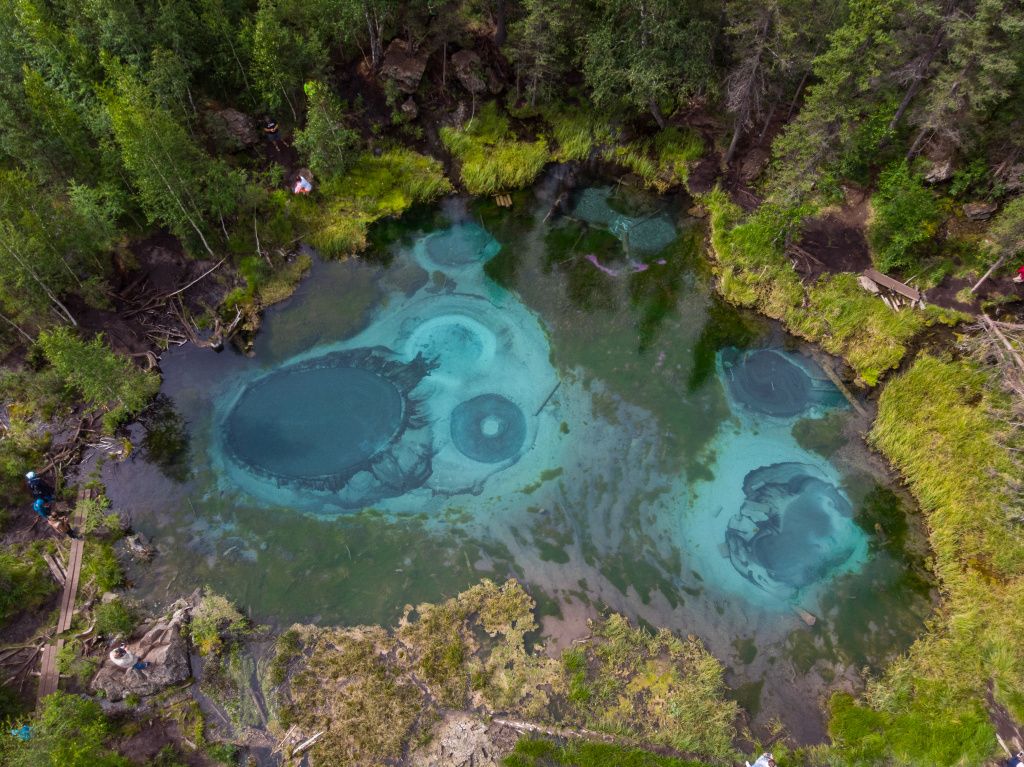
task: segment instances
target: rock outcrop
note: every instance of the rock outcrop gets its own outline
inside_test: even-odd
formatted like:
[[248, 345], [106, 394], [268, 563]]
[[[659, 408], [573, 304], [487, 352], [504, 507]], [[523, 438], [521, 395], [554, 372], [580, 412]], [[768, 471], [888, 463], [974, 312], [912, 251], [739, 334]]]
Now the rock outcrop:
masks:
[[191, 676], [188, 643], [182, 632], [191, 611], [191, 605], [183, 600], [173, 605], [171, 615], [144, 624], [126, 644], [127, 648], [141, 660], [148, 664], [145, 669], [122, 669], [106, 658], [89, 686], [91, 690], [103, 693], [108, 700], [114, 702], [124, 699], [127, 695], [145, 696], [152, 695], [170, 686], [186, 681]]
[[395, 39], [388, 45], [380, 71], [381, 76], [394, 82], [400, 91], [407, 93], [412, 93], [416, 91], [426, 68], [427, 58], [426, 54], [413, 52], [404, 40]]
[[463, 50], [451, 55], [451, 63], [454, 74], [465, 89], [474, 94], [482, 94], [488, 89], [483, 66], [479, 55], [471, 50]]
[[989, 219], [995, 213], [998, 208], [998, 204], [991, 202], [972, 202], [963, 205], [963, 213], [968, 220], [975, 221], [983, 221]]

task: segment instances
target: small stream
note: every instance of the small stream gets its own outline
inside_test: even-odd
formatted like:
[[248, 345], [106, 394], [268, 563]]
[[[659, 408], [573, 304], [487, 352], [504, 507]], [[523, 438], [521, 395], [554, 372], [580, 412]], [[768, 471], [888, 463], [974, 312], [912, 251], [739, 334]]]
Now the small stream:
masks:
[[572, 216], [547, 216], [566, 183], [567, 168], [555, 168], [536, 188], [517, 194], [512, 209], [456, 197], [376, 227], [370, 252], [345, 262], [318, 263], [292, 298], [268, 311], [252, 356], [182, 347], [164, 354], [162, 401], [135, 430], [144, 447], [126, 462], [103, 467], [109, 495], [160, 548], [157, 559], [132, 574], [140, 594], [155, 603], [207, 584], [265, 623], [391, 623], [407, 604], [449, 597], [482, 578], [519, 577], [536, 597], [542, 618], [542, 641], [554, 652], [587, 632], [586, 620], [605, 609], [701, 638], [726, 665], [733, 693], [759, 724], [779, 718], [796, 738], [811, 742], [824, 737], [822, 704], [829, 690], [854, 688], [860, 668], [878, 668], [909, 645], [931, 610], [931, 587], [910, 502], [859, 437], [869, 426], [824, 374], [819, 353], [765, 320], [723, 304], [712, 291], [701, 222], [688, 216], [688, 197], [656, 197], [597, 178], [576, 185], [568, 204]]

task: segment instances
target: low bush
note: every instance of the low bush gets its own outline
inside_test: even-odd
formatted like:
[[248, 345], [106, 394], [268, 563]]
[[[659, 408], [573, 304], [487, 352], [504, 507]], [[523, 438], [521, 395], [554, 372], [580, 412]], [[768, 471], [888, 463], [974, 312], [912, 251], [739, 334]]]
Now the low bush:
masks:
[[653, 140], [641, 139], [623, 145], [606, 148], [603, 156], [608, 160], [628, 168], [642, 179], [646, 186], [660, 193], [664, 193], [673, 187], [685, 184], [688, 178], [689, 164], [700, 158], [704, 150], [703, 139], [695, 131], [670, 127], [657, 134]]
[[941, 213], [937, 199], [904, 160], [887, 167], [879, 176], [878, 189], [871, 199], [871, 215], [867, 233], [876, 266], [883, 272], [913, 269], [927, 252], [934, 238], [941, 220]]
[[937, 322], [953, 324], [963, 319], [962, 315], [931, 306], [924, 310], [908, 309], [895, 313], [880, 300], [858, 286], [856, 275], [845, 273], [823, 275], [813, 284], [805, 286], [784, 253], [785, 243], [811, 211], [807, 208], [788, 209], [766, 204], [748, 217], [717, 188], [703, 199], [710, 212], [711, 239], [722, 295], [732, 303], [753, 308], [784, 323], [791, 332], [818, 343], [831, 353], [844, 357], [856, 371], [861, 381], [874, 386], [885, 372], [897, 366], [904, 356], [909, 341], [924, 328]]
[[42, 709], [31, 722], [32, 736], [27, 742], [6, 736], [0, 739], [0, 762], [7, 767], [130, 767], [131, 762], [106, 747], [105, 742], [111, 734], [110, 725], [97, 702], [73, 694], [57, 691], [44, 699]]
[[122, 600], [118, 599], [113, 601], [97, 605], [93, 612], [93, 617], [95, 621], [95, 629], [98, 635], [109, 637], [119, 635], [126, 637], [134, 630], [138, 622], [134, 611], [125, 605]]
[[80, 581], [83, 591], [94, 596], [116, 589], [124, 584], [124, 574], [113, 548], [109, 543], [101, 541], [91, 541], [84, 549], [83, 556], [83, 562], [80, 574]]
[[327, 180], [318, 190], [321, 205], [315, 200], [293, 200], [297, 213], [310, 228], [306, 238], [325, 258], [355, 254], [367, 246], [367, 229], [371, 223], [387, 216], [399, 215], [416, 203], [427, 202], [453, 190], [438, 161], [407, 149], [396, 148], [386, 151], [378, 157], [368, 153], [362, 154], [344, 176]]

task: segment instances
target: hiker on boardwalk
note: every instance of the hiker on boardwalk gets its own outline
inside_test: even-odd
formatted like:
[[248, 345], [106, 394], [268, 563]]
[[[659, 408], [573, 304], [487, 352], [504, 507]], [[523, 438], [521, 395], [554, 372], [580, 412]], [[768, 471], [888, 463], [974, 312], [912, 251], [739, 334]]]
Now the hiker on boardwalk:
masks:
[[76, 532], [71, 527], [66, 517], [58, 517], [52, 513], [52, 499], [48, 499], [41, 497], [37, 497], [33, 504], [33, 511], [47, 523], [53, 530], [59, 534], [65, 535], [73, 539], [78, 537]]
[[52, 502], [55, 489], [33, 471], [28, 471], [25, 476], [28, 487], [33, 498], [38, 499], [42, 498], [48, 502]]
[[115, 648], [110, 652], [108, 657], [113, 664], [126, 671], [133, 670], [144, 670], [149, 664], [143, 661], [139, 660], [137, 656], [129, 650], [122, 644]]

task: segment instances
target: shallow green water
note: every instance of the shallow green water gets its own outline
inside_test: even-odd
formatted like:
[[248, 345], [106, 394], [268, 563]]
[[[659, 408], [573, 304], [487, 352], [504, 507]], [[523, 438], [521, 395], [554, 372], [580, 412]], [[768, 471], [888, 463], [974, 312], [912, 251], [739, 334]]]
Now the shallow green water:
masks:
[[[808, 738], [820, 733], [817, 695], [863, 666], [877, 666], [907, 646], [929, 609], [929, 592], [905, 504], [855, 435], [861, 424], [803, 347], [771, 324], [718, 303], [709, 287], [701, 224], [685, 215], [687, 201], [599, 187], [576, 193], [577, 214], [591, 219], [544, 221], [553, 191], [550, 181], [517, 196], [512, 210], [454, 200], [378, 228], [375, 249], [363, 259], [318, 265], [289, 302], [268, 312], [253, 358], [182, 348], [163, 357], [167, 411], [151, 418], [148, 448], [103, 472], [112, 498], [161, 548], [156, 563], [134, 574], [142, 593], [156, 601], [202, 584], [226, 593], [262, 621], [393, 622], [405, 604], [448, 597], [484, 576], [522, 578], [542, 606], [546, 641], [555, 648], [586, 632], [586, 618], [605, 608], [701, 638], [729, 666], [737, 694], [765, 720], [778, 716]], [[819, 616], [814, 628], [802, 623], [797, 608]], [[176, 434], [188, 445], [186, 455], [175, 454]], [[409, 368], [423, 359], [430, 371]]]

